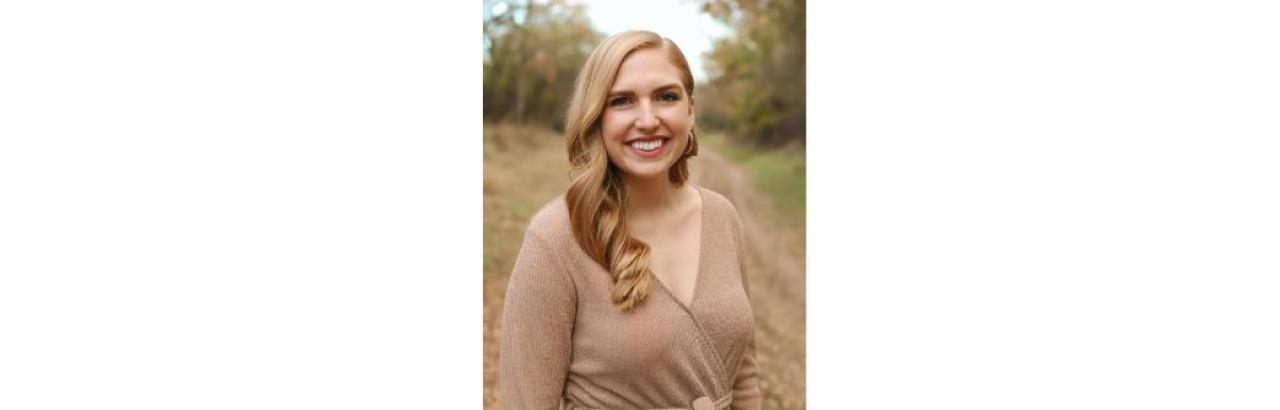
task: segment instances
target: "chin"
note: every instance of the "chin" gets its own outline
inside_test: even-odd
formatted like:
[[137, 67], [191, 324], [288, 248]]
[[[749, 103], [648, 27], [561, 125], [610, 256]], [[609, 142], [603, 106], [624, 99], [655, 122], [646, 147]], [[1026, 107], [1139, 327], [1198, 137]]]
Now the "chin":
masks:
[[643, 167], [625, 167], [621, 169], [625, 175], [632, 178], [643, 179], [665, 178], [668, 176], [670, 167], [660, 167], [645, 166]]

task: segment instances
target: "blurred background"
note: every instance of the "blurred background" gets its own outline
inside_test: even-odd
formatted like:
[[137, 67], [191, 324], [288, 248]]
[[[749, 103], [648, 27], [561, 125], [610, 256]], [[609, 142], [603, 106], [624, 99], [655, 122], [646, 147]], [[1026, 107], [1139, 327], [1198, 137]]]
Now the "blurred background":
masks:
[[507, 279], [530, 216], [567, 187], [567, 168], [562, 135], [565, 111], [575, 76], [593, 47], [610, 34], [630, 29], [648, 29], [673, 40], [687, 56], [696, 79], [695, 107], [702, 134], [700, 155], [691, 160], [693, 183], [722, 193], [737, 206], [747, 231], [748, 281], [756, 317], [757, 354], [765, 409], [805, 409], [805, 4], [803, 0], [524, 1], [485, 0], [483, 13], [484, 229], [484, 408], [496, 410], [500, 382], [497, 378], [499, 326]]

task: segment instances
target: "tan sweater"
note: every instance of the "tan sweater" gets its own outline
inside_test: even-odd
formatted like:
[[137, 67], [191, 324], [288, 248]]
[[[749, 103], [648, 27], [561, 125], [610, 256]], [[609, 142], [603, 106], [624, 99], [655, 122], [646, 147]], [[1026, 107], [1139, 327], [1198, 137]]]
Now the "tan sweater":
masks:
[[509, 281], [503, 314], [499, 357], [501, 406], [505, 410], [558, 409], [563, 398], [568, 409], [759, 409], [760, 401], [755, 360], [753, 314], [743, 282], [744, 259], [741, 223], [732, 204], [718, 193], [699, 187], [703, 199], [700, 260], [691, 303], [684, 306], [655, 276], [648, 298], [629, 314], [610, 302], [611, 276], [579, 247], [571, 232], [564, 196], [546, 204], [531, 220]]

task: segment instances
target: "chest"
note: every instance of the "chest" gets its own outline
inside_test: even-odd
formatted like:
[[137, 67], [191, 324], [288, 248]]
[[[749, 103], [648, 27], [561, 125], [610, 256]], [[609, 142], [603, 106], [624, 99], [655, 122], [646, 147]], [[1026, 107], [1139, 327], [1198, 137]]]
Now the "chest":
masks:
[[[688, 304], [677, 300], [677, 291], [660, 283], [654, 283], [645, 302], [632, 312], [625, 313], [612, 304], [608, 294], [612, 284], [603, 268], [583, 276], [574, 333], [574, 357], [582, 360], [575, 371], [595, 380], [635, 377], [638, 368], [648, 372], [672, 372], [672, 377], [686, 377], [690, 374], [727, 374], [738, 362], [753, 329], [753, 313], [741, 281], [742, 273], [732, 241], [716, 241], [713, 237], [705, 243], [707, 256], [694, 276], [689, 276], [696, 281], [696, 294]], [[663, 271], [655, 266], [655, 275]], [[602, 364], [596, 360], [607, 360], [609, 364]]]
[[650, 268], [654, 275], [661, 283], [656, 285], [664, 286], [682, 303], [689, 305], [694, 297], [697, 286], [700, 265], [701, 243], [701, 233], [697, 222], [669, 227], [642, 240], [650, 246]]

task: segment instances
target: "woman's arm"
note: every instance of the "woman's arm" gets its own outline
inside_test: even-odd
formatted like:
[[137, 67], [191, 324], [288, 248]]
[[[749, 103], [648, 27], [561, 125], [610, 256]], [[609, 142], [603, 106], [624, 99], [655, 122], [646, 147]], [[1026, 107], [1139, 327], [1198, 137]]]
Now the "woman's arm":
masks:
[[[757, 410], [761, 408], [761, 394], [758, 384], [758, 369], [756, 365], [756, 355], [755, 328], [750, 331], [751, 335], [735, 377], [732, 406], [732, 410]], [[743, 238], [739, 232], [739, 262], [742, 275], [743, 290], [748, 293], [748, 300], [750, 300], [749, 289], [747, 285], [746, 273], [747, 269]]]
[[761, 394], [758, 385], [758, 372], [755, 359], [755, 340], [753, 331], [753, 336], [749, 342], [736, 375], [733, 393], [732, 410], [757, 410], [761, 408]]
[[571, 336], [576, 313], [576, 291], [567, 271], [553, 248], [532, 230], [526, 234], [508, 283], [502, 319], [499, 360], [500, 374], [499, 384], [501, 407], [505, 410], [544, 409], [557, 409], [560, 404], [571, 356]]
[[[757, 410], [761, 408], [761, 394], [758, 383], [758, 369], [756, 365], [756, 356], [755, 331], [753, 327], [736, 376], [734, 385], [732, 406], [732, 410]], [[734, 228], [734, 232], [743, 289], [750, 301], [750, 293], [747, 276], [747, 248], [746, 236], [740, 216], [733, 208]]]

